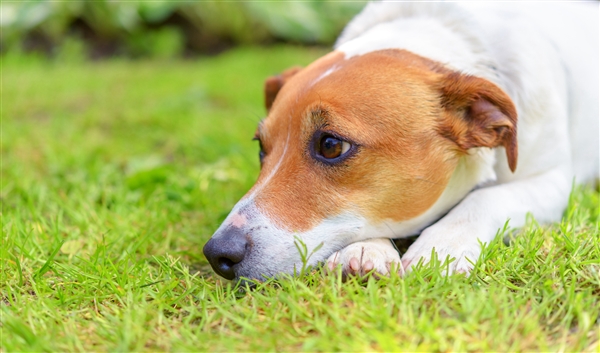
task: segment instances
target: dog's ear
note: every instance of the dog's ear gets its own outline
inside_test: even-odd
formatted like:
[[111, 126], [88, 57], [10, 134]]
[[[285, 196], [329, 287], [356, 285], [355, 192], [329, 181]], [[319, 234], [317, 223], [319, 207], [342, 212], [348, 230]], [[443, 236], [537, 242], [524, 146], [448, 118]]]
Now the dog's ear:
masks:
[[264, 90], [265, 88], [265, 104], [267, 111], [269, 111], [278, 93], [285, 83], [288, 80], [302, 69], [302, 67], [293, 67], [286, 70], [279, 75], [270, 77], [265, 81]]
[[444, 136], [451, 139], [463, 150], [475, 147], [491, 147], [504, 146], [510, 170], [514, 172], [517, 165], [518, 150], [517, 141], [517, 116], [516, 109], [511, 99], [504, 91], [488, 80], [468, 75], [452, 72], [444, 75], [440, 83], [441, 97], [441, 102], [444, 109], [446, 118], [441, 129]]

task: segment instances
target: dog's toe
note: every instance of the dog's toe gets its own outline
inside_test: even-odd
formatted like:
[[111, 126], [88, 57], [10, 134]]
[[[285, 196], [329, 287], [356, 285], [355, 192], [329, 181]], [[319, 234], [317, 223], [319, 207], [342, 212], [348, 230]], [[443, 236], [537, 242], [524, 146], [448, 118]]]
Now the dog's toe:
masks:
[[389, 276], [392, 271], [396, 271], [400, 274], [403, 274], [402, 266], [398, 252], [393, 248], [387, 239], [383, 242], [368, 241], [355, 243], [331, 255], [327, 262], [327, 269], [332, 270], [338, 267], [341, 267], [342, 274], [345, 278], [349, 276], [360, 276], [373, 275], [376, 277]]

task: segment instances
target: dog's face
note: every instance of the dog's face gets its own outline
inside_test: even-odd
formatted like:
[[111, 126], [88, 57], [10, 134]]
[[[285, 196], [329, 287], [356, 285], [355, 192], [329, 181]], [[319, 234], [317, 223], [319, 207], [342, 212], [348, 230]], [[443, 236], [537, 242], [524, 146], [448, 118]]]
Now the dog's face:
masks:
[[431, 221], [424, 217], [444, 192], [461, 156], [470, 148], [504, 146], [512, 169], [516, 160], [515, 111], [510, 99], [497, 87], [485, 80], [454, 73], [433, 62], [405, 51], [386, 50], [345, 59], [343, 53], [333, 52], [303, 69], [293, 69], [266, 81], [267, 118], [259, 124], [255, 137], [260, 143], [261, 173], [255, 185], [237, 204], [203, 250], [216, 272], [229, 279], [244, 277], [260, 279], [283, 273], [292, 273], [303, 265], [298, 243], [304, 243], [309, 254], [315, 249], [307, 263], [314, 264], [353, 242], [370, 238], [402, 236], [417, 232]]

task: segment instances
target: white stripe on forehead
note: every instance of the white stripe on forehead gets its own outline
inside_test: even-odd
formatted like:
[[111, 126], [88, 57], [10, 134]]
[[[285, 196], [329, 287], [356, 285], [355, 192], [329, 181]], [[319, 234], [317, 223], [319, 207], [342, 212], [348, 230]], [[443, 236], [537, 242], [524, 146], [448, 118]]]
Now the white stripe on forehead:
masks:
[[292, 115], [290, 113], [289, 117], [289, 121], [287, 135], [286, 140], [283, 151], [277, 163], [266, 178], [259, 184], [258, 183], [252, 193], [244, 197], [240, 202], [244, 200], [253, 200], [255, 195], [264, 188], [264, 187], [273, 177], [280, 167], [285, 156], [288, 148], [290, 138], [291, 128]]
[[333, 66], [328, 69], [311, 82], [308, 87], [310, 87], [309, 88], [313, 86], [318, 82], [324, 78], [328, 76], [332, 73], [339, 69], [338, 65], [334, 64]]

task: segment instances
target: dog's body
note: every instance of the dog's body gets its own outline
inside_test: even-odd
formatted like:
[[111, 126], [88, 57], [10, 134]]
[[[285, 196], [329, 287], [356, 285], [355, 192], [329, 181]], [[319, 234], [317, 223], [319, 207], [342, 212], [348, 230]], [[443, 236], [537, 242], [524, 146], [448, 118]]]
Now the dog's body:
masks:
[[[215, 270], [226, 278], [259, 278], [292, 272], [302, 264], [295, 241], [303, 241], [311, 255], [309, 265], [328, 259], [330, 267], [341, 264], [346, 274], [361, 274], [373, 270], [386, 275], [394, 265], [408, 269], [422, 258], [428, 262], [434, 248], [440, 259], [455, 258], [449, 269], [468, 273], [480, 254], [480, 242], [490, 242], [508, 219], [511, 227], [523, 226], [527, 212], [541, 222], [559, 221], [566, 205], [574, 177], [577, 183], [593, 181], [599, 173], [598, 112], [598, 4], [526, 4], [375, 3], [367, 6], [347, 27], [336, 44], [335, 51], [303, 69], [293, 69], [266, 82], [268, 117], [261, 123], [256, 137], [261, 141], [262, 171], [257, 183], [237, 205], [203, 250]], [[413, 235], [422, 233], [401, 259], [388, 239]]]

